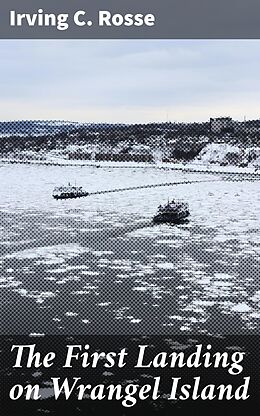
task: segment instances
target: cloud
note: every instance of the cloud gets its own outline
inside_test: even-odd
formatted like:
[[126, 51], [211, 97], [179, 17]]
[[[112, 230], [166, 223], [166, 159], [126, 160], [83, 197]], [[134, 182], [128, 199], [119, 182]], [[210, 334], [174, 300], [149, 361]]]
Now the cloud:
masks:
[[71, 119], [89, 121], [103, 121], [124, 122], [165, 120], [167, 116], [175, 120], [182, 120], [206, 119], [210, 116], [220, 112], [237, 118], [258, 116], [258, 104], [260, 96], [260, 86], [259, 82], [260, 64], [258, 57], [260, 50], [260, 41], [142, 41], [0, 41], [1, 64], [0, 71], [0, 110], [2, 119], [40, 119]]

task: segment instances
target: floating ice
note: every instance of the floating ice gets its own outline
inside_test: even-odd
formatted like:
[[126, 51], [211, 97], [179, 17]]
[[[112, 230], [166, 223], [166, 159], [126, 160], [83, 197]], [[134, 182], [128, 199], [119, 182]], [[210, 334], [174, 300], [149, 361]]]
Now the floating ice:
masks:
[[158, 263], [155, 265], [159, 268], [164, 269], [172, 269], [176, 267], [173, 263], [169, 263], [165, 262], [166, 263]]
[[235, 312], [241, 312], [241, 313], [245, 312], [249, 312], [251, 311], [251, 307], [245, 303], [240, 303], [236, 305], [231, 308], [232, 311]]
[[77, 244], [61, 244], [59, 245], [38, 247], [24, 250], [10, 254], [8, 254], [2, 257], [4, 259], [16, 259], [20, 260], [27, 259], [43, 259], [42, 263], [46, 262], [48, 265], [48, 262], [52, 261], [56, 262], [57, 260], [62, 262], [68, 259], [75, 257], [88, 251], [88, 249]]

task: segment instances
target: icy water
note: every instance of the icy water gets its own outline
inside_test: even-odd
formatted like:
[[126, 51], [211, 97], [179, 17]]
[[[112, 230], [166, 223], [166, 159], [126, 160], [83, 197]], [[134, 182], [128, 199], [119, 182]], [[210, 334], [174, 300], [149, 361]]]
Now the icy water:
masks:
[[[198, 334], [205, 335], [259, 333], [260, 313], [260, 284], [259, 280], [260, 242], [260, 203], [259, 182], [227, 182], [224, 177], [202, 174], [192, 174], [148, 168], [117, 168], [29, 166], [23, 165], [0, 165], [0, 282], [1, 334], [78, 334], [82, 333], [107, 334], [150, 334]], [[76, 180], [77, 184], [90, 191], [184, 180], [223, 179], [216, 182], [147, 189], [89, 197], [77, 200], [55, 201], [51, 195], [54, 186]], [[189, 202], [191, 214], [189, 223], [177, 226], [153, 225], [151, 220], [159, 205], [169, 198], [181, 198]]]

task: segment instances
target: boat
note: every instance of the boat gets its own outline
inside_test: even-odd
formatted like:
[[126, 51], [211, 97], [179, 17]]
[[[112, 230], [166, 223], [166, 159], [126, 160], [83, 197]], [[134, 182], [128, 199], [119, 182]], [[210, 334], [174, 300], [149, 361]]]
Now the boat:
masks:
[[89, 193], [83, 190], [84, 189], [80, 186], [81, 187], [76, 186], [72, 186], [70, 183], [66, 186], [55, 187], [53, 191], [53, 198], [58, 199], [62, 199], [77, 198], [89, 195]]
[[154, 223], [174, 223], [176, 224], [184, 222], [190, 214], [188, 204], [182, 201], [176, 200], [172, 200], [170, 203], [170, 201], [165, 205], [160, 205], [158, 208], [158, 212], [154, 217], [153, 219]]

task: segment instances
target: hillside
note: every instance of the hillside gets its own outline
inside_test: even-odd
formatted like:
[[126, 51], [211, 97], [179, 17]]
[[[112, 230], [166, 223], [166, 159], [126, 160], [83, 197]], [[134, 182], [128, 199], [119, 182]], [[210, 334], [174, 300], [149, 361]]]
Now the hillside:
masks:
[[259, 165], [260, 121], [256, 120], [244, 122], [234, 122], [231, 129], [223, 128], [214, 131], [210, 122], [198, 123], [157, 123], [128, 125], [124, 124], [107, 124], [83, 123], [60, 121], [24, 121], [0, 122], [0, 156], [6, 158], [42, 160], [52, 160], [56, 158], [61, 158], [69, 160], [122, 161], [147, 162], [154, 162], [158, 161], [175, 163], [192, 161], [202, 164], [214, 163], [222, 165], [234, 165], [238, 166]]

